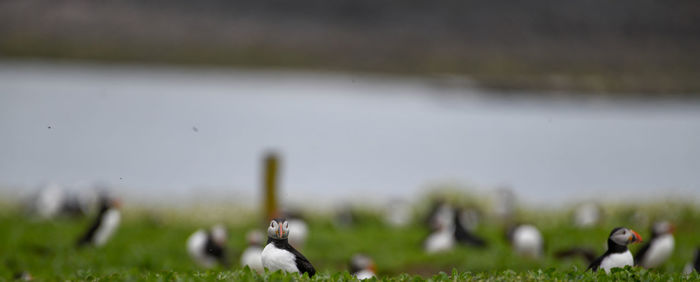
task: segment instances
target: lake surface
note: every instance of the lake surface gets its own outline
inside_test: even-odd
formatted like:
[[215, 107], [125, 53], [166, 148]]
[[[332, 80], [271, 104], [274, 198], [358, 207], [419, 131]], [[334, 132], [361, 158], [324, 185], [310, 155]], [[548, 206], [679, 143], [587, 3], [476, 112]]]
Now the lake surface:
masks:
[[112, 185], [120, 195], [148, 202], [173, 202], [181, 200], [230, 199], [241, 201], [257, 199], [262, 153], [273, 149], [283, 156], [282, 191], [286, 201], [301, 203], [332, 203], [347, 199], [379, 201], [395, 198], [413, 200], [432, 185], [443, 183], [474, 187], [483, 193], [504, 185], [511, 187], [522, 201], [535, 204], [557, 204], [587, 199], [627, 200], [673, 196], [700, 200], [700, 103], [684, 101], [613, 101], [520, 94], [506, 96], [429, 80], [352, 74], [102, 65], [12, 61], [0, 63], [0, 190], [4, 195], [26, 195], [48, 180], [68, 185], [98, 181]]

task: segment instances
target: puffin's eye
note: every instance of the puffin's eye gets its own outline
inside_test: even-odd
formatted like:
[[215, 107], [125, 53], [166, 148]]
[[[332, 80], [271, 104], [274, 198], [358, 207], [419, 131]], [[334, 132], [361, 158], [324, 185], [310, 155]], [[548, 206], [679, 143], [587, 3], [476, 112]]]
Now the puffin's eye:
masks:
[[274, 221], [270, 223], [270, 227], [273, 227], [274, 229]]

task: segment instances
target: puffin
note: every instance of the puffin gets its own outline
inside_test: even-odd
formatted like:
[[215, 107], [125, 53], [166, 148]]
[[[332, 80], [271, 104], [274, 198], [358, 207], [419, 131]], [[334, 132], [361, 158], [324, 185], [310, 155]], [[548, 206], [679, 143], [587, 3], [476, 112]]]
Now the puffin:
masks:
[[196, 263], [201, 266], [207, 268], [211, 268], [217, 265], [217, 263], [224, 267], [228, 267], [228, 260], [226, 252], [226, 246], [228, 235], [224, 226], [219, 224], [212, 227], [208, 230], [199, 229], [187, 239], [186, 247], [189, 254]]
[[690, 274], [694, 271], [700, 273], [700, 247], [699, 247], [697, 248], [696, 248], [693, 261], [690, 262], [685, 265], [683, 273], [686, 274]]
[[359, 280], [363, 280], [372, 278], [376, 276], [376, 266], [373, 260], [369, 257], [365, 255], [361, 254], [356, 254], [351, 258], [349, 266], [350, 274]]
[[86, 232], [81, 236], [77, 242], [78, 246], [82, 246], [91, 245], [99, 247], [104, 245], [111, 237], [119, 226], [121, 218], [121, 214], [119, 209], [122, 203], [117, 199], [113, 199], [102, 194], [99, 201], [99, 210], [95, 219]]
[[675, 230], [675, 226], [667, 221], [661, 221], [653, 224], [651, 231], [651, 238], [648, 243], [638, 250], [634, 257], [635, 257], [635, 265], [644, 267], [648, 269], [657, 267], [667, 261], [674, 249], [675, 242], [674, 239], [673, 234]]
[[289, 244], [288, 239], [290, 232], [290, 226], [286, 219], [282, 218], [276, 218], [271, 221], [267, 230], [268, 238], [267, 244], [264, 248], [261, 254], [261, 259], [263, 266], [271, 271], [281, 270], [287, 272], [294, 272], [302, 274], [307, 273], [309, 277], [313, 277], [316, 271], [311, 263], [302, 254]]
[[263, 237], [263, 233], [257, 230], [252, 230], [247, 235], [248, 246], [241, 255], [240, 261], [241, 267], [247, 266], [251, 269], [257, 271], [255, 272], [262, 273], [264, 270], [261, 258]]
[[454, 211], [448, 207], [438, 209], [435, 214], [431, 223], [431, 232], [423, 242], [423, 247], [426, 253], [436, 253], [451, 250], [457, 243], [455, 236], [456, 230], [454, 222]]
[[472, 246], [479, 247], [486, 247], [487, 244], [485, 240], [472, 233], [470, 229], [466, 228], [463, 223], [465, 222], [464, 216], [468, 214], [461, 209], [456, 209], [453, 213], [454, 218], [453, 222], [454, 226], [454, 234], [455, 240], [459, 243]]
[[621, 268], [628, 265], [631, 266], [634, 264], [634, 259], [627, 246], [628, 244], [642, 242], [642, 238], [636, 231], [623, 227], [616, 227], [611, 232], [608, 238], [607, 243], [608, 248], [606, 252], [591, 263], [587, 270], [589, 269], [595, 272], [599, 269], [602, 269], [608, 272], [613, 268]]
[[515, 252], [519, 255], [535, 259], [541, 257], [543, 253], [544, 243], [543, 237], [538, 228], [530, 224], [521, 224], [519, 225], [514, 225], [509, 228], [506, 235]]

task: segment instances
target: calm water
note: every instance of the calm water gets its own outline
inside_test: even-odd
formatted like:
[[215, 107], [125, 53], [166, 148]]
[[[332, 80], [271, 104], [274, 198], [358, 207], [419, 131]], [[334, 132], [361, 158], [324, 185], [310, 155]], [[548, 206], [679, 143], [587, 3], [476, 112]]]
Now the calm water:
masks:
[[700, 199], [700, 102], [623, 102], [535, 98], [524, 93], [510, 99], [473, 89], [451, 87], [428, 81], [358, 75], [126, 66], [5, 62], [0, 64], [0, 183], [2, 194], [25, 195], [47, 180], [70, 184], [98, 181], [111, 184], [128, 198], [166, 202], [181, 199], [256, 199], [262, 153], [273, 148], [284, 156], [282, 186], [286, 200], [307, 203], [310, 198], [328, 201], [401, 198], [412, 199], [433, 184], [448, 183], [472, 186], [484, 191], [507, 184], [524, 200], [533, 203], [557, 203], [596, 198], [633, 199], [672, 195]]

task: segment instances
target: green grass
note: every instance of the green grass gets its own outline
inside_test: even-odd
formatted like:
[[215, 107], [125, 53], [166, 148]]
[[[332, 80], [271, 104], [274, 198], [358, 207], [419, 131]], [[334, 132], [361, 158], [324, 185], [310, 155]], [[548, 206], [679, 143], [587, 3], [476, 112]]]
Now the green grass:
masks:
[[[603, 253], [603, 243], [611, 228], [618, 226], [627, 226], [640, 232], [645, 239], [649, 238], [648, 224], [633, 217], [636, 207], [617, 207], [608, 210], [606, 221], [596, 228], [578, 229], [570, 226], [568, 211], [535, 211], [521, 212], [523, 221], [535, 223], [542, 231], [546, 241], [546, 257], [539, 260], [531, 260], [514, 255], [505, 241], [499, 224], [482, 224], [477, 233], [489, 239], [490, 247], [482, 250], [466, 247], [438, 255], [427, 255], [421, 249], [421, 242], [428, 232], [418, 224], [402, 228], [390, 228], [385, 226], [377, 215], [371, 211], [360, 211], [357, 226], [341, 228], [333, 224], [330, 216], [315, 215], [310, 218], [310, 236], [305, 247], [301, 250], [320, 272], [313, 280], [351, 280], [346, 271], [348, 258], [359, 251], [374, 258], [381, 278], [385, 280], [411, 281], [424, 279], [443, 280], [614, 280], [699, 280], [698, 273], [687, 276], [680, 274], [685, 263], [692, 258], [694, 248], [700, 245], [700, 237], [696, 226], [700, 226], [700, 212], [690, 205], [673, 203], [668, 205], [646, 206], [642, 209], [652, 219], [664, 218], [672, 220], [677, 226], [675, 251], [669, 262], [654, 271], [632, 268], [610, 274], [585, 272], [586, 263], [579, 259], [559, 261], [553, 258], [551, 254], [560, 249], [576, 245], [589, 246]], [[138, 280], [155, 281], [226, 280], [283, 281], [298, 280], [300, 276], [277, 273], [256, 274], [238, 267], [238, 257], [245, 247], [245, 234], [251, 229], [265, 225], [256, 215], [243, 216], [248, 220], [228, 220], [234, 213], [219, 209], [216, 216], [226, 223], [230, 232], [229, 250], [234, 266], [230, 269], [203, 270], [192, 263], [185, 250], [185, 240], [193, 231], [220, 221], [215, 219], [200, 219], [184, 213], [148, 212], [136, 211], [128, 206], [122, 225], [111, 241], [105, 247], [76, 249], [74, 244], [77, 237], [89, 223], [89, 219], [58, 219], [50, 222], [28, 218], [15, 209], [4, 208], [0, 214], [0, 280], [13, 278], [16, 273], [27, 271], [40, 280]], [[641, 246], [632, 246], [633, 252]]]

